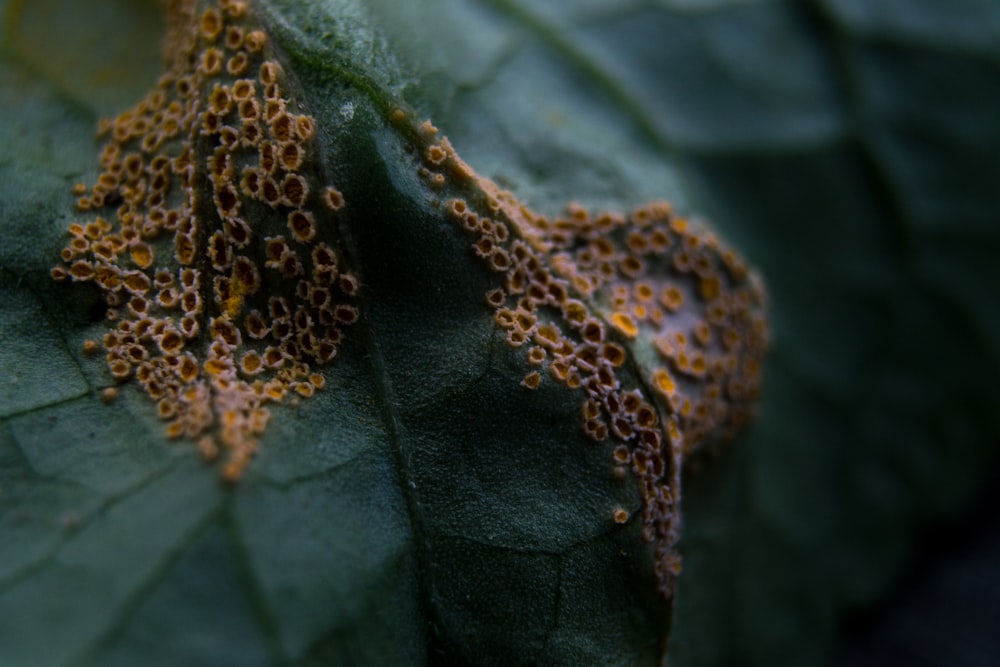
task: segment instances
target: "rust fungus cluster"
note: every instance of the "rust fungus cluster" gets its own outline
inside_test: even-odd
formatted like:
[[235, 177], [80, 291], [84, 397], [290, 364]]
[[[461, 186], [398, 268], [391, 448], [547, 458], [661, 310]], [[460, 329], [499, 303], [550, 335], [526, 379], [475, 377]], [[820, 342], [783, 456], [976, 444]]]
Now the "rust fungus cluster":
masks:
[[[335, 357], [344, 327], [356, 321], [358, 283], [333, 245], [337, 215], [345, 198], [320, 175], [315, 120], [285, 92], [294, 85], [275, 58], [266, 33], [252, 26], [246, 1], [222, 0], [203, 9], [193, 0], [168, 0], [167, 72], [140, 104], [98, 127], [105, 142], [96, 184], [74, 186], [78, 209], [89, 218], [71, 225], [62, 264], [51, 271], [56, 280], [94, 283], [102, 290], [113, 326], [101, 343], [87, 341], [84, 354], [104, 354], [111, 374], [119, 380], [134, 378], [155, 402], [169, 437], [193, 440], [206, 460], [225, 455], [224, 479], [237, 480], [256, 451], [270, 417], [269, 406], [290, 396], [309, 398], [326, 383], [316, 369]], [[755, 274], [710, 232], [679, 217], [667, 203], [654, 203], [627, 213], [593, 213], [576, 204], [554, 219], [537, 213], [471, 169], [428, 121], [419, 127], [422, 177], [431, 189], [470, 193], [469, 199], [441, 196], [444, 214], [472, 239], [472, 249], [496, 279], [484, 298], [508, 344], [523, 354], [525, 391], [552, 381], [580, 393], [582, 430], [595, 442], [607, 443], [617, 476], [635, 475], [642, 500], [641, 516], [620, 507], [608, 509], [613, 524], [641, 521], [644, 539], [652, 543], [661, 592], [669, 597], [681, 561], [675, 550], [679, 529], [680, 476], [684, 462], [708, 445], [731, 438], [751, 415], [759, 387], [760, 365], [767, 343], [764, 291]], [[399, 109], [390, 116], [398, 126], [407, 120]], [[101, 397], [112, 402], [118, 392], [109, 387]]]
[[[768, 343], [764, 291], [755, 274], [711, 233], [675, 214], [667, 203], [654, 203], [625, 214], [613, 213], [592, 214], [580, 205], [568, 205], [565, 215], [553, 219], [534, 212], [491, 181], [476, 174], [431, 124], [419, 128], [427, 144], [420, 173], [431, 188], [439, 189], [449, 182], [478, 192], [476, 201], [455, 197], [442, 202], [449, 217], [473, 239], [472, 250], [496, 276], [495, 287], [484, 296], [510, 346], [523, 350], [527, 371], [520, 384], [531, 391], [547, 380], [581, 392], [582, 429], [593, 441], [609, 442], [616, 473], [623, 477], [629, 470], [637, 477], [642, 501], [643, 537], [654, 544], [656, 571], [662, 593], [669, 596], [681, 562], [675, 549], [679, 528], [680, 474], [684, 461], [707, 445], [732, 437], [751, 416], [760, 381], [760, 362]], [[610, 510], [614, 523], [625, 524], [631, 517], [622, 507]]]
[[[93, 217], [69, 226], [70, 240], [62, 252], [63, 265], [52, 269], [54, 279], [96, 283], [101, 288], [113, 327], [102, 340], [108, 368], [117, 380], [135, 378], [155, 404], [170, 437], [192, 439], [208, 461], [224, 455], [223, 478], [236, 481], [255, 452], [270, 415], [268, 406], [291, 396], [309, 398], [326, 383], [314, 369], [334, 359], [345, 327], [359, 317], [352, 302], [359, 285], [329, 242], [344, 200], [318, 173], [315, 120], [287, 95], [291, 83], [274, 57], [265, 32], [252, 27], [246, 1], [224, 0], [201, 10], [193, 0], [170, 0], [166, 70], [155, 88], [135, 107], [99, 125], [99, 136], [105, 139], [97, 182], [91, 187], [76, 185], [77, 208]], [[87, 342], [84, 353], [99, 353], [98, 344]]]

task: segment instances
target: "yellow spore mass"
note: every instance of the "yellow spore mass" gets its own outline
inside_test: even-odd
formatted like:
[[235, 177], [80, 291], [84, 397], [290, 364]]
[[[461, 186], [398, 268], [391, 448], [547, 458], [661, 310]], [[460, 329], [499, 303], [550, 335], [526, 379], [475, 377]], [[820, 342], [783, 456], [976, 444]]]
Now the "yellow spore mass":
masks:
[[[750, 418], [759, 389], [760, 361], [767, 347], [766, 297], [760, 279], [709, 230], [678, 216], [667, 202], [654, 202], [624, 214], [612, 211], [593, 215], [579, 203], [569, 203], [564, 216], [550, 218], [536, 212], [467, 165], [431, 124], [425, 123], [416, 131], [428, 142], [419, 171], [432, 189], [441, 189], [441, 179], [459, 189], [477, 191], [475, 198], [453, 198], [440, 204], [460, 229], [474, 237], [470, 247], [497, 279], [485, 297], [511, 347], [526, 349], [525, 362], [533, 369], [520, 384], [530, 389], [538, 387], [544, 375], [583, 396], [583, 431], [598, 443], [612, 438], [614, 471], [629, 469], [636, 475], [642, 501], [643, 537], [654, 545], [656, 571], [663, 596], [670, 597], [681, 563], [677, 548], [682, 464], [706, 446], [732, 438]], [[626, 349], [647, 348], [657, 363], [638, 365]], [[615, 524], [625, 524], [628, 514], [621, 508], [611, 511]]]
[[166, 71], [155, 88], [133, 108], [99, 124], [101, 173], [93, 186], [74, 185], [78, 211], [92, 213], [91, 221], [69, 226], [71, 239], [62, 252], [63, 265], [52, 269], [54, 279], [96, 283], [103, 292], [112, 328], [102, 342], [110, 372], [119, 380], [134, 378], [156, 404], [168, 437], [191, 439], [207, 461], [224, 455], [223, 478], [237, 480], [256, 451], [269, 415], [268, 406], [292, 394], [306, 399], [325, 384], [312, 369], [334, 358], [358, 286], [324, 229], [333, 229], [332, 218], [344, 203], [339, 191], [323, 177], [316, 157], [315, 121], [288, 92], [294, 85], [270, 51], [266, 33], [255, 26], [246, 2], [229, 0], [212, 3], [172, 0], [167, 3]]

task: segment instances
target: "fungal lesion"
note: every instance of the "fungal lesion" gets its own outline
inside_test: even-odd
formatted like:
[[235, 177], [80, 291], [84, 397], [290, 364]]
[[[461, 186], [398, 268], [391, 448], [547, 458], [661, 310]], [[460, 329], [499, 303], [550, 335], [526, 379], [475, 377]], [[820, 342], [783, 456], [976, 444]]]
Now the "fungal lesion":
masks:
[[[360, 286], [337, 246], [337, 214], [346, 205], [338, 190], [323, 176], [314, 119], [294, 96], [295, 83], [281, 65], [245, 1], [229, 0], [208, 4], [187, 0], [171, 0], [167, 5], [166, 71], [155, 87], [137, 106], [99, 124], [101, 172], [93, 186], [75, 185], [76, 209], [91, 218], [71, 225], [61, 264], [51, 271], [55, 280], [95, 283], [103, 293], [111, 326], [101, 342], [110, 374], [120, 381], [134, 379], [154, 402], [168, 437], [193, 441], [205, 459], [226, 458], [220, 473], [228, 481], [239, 479], [255, 452], [271, 417], [270, 406], [294, 398], [309, 398], [327, 382], [317, 369], [335, 358], [345, 328], [359, 318], [353, 302]], [[99, 343], [90, 341], [84, 351], [95, 354]]]
[[[440, 200], [445, 215], [470, 239], [470, 250], [495, 278], [484, 300], [510, 346], [523, 355], [527, 372], [519, 385], [533, 391], [544, 381], [558, 383], [581, 396], [581, 430], [591, 439], [609, 448], [610, 466], [618, 478], [634, 475], [642, 501], [642, 536], [653, 545], [660, 592], [670, 598], [681, 564], [676, 548], [680, 526], [681, 473], [685, 463], [735, 436], [751, 418], [760, 386], [760, 364], [768, 344], [766, 297], [760, 277], [710, 230], [677, 214], [668, 202], [654, 202], [627, 212], [592, 213], [578, 203], [567, 204], [563, 215], [549, 217], [536, 212], [464, 162], [434, 126], [427, 122], [412, 128], [425, 145], [418, 170], [430, 189], [470, 194]], [[608, 509], [615, 525], [633, 520], [624, 508]]]
[[[257, 450], [275, 404], [311, 397], [327, 383], [320, 368], [334, 360], [347, 328], [361, 317], [354, 300], [360, 288], [340, 246], [336, 222], [348, 203], [338, 187], [323, 175], [316, 122], [294, 97], [296, 83], [284, 69], [245, 1], [169, 0], [166, 73], [137, 106], [99, 125], [101, 173], [93, 186], [76, 185], [72, 192], [83, 221], [72, 223], [55, 280], [96, 284], [105, 296], [111, 328], [100, 342], [86, 343], [86, 354], [102, 352], [113, 378], [136, 381], [155, 404], [167, 436], [192, 441], [206, 460], [224, 457], [223, 478], [237, 481]], [[676, 550], [680, 526], [681, 472], [686, 461], [736, 434], [752, 415], [768, 336], [765, 296], [759, 277], [706, 227], [691, 223], [662, 201], [627, 212], [594, 213], [573, 202], [554, 218], [540, 214], [472, 169], [430, 122], [417, 123], [397, 108], [387, 118], [419, 152], [417, 171], [446, 218], [469, 240], [469, 250], [493, 279], [482, 304], [524, 365], [519, 387], [529, 392], [550, 381], [580, 396], [580, 431], [608, 451], [609, 471], [618, 478], [634, 477], [642, 502], [641, 513], [609, 507], [609, 523], [618, 527], [640, 522], [643, 538], [652, 543], [660, 591], [669, 598], [681, 562]]]

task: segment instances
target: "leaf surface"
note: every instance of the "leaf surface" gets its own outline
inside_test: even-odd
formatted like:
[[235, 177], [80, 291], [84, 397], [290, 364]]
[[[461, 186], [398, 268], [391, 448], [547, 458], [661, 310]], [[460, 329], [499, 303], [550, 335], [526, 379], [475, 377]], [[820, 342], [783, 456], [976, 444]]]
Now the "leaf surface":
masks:
[[770, 293], [773, 340], [759, 415], [750, 435], [685, 479], [683, 557], [670, 643], [671, 665], [815, 664], [829, 653], [840, 610], [876, 597], [897, 570], [917, 520], [955, 508], [973, 487], [996, 442], [999, 286], [991, 267], [998, 249], [997, 12], [986, 2], [740, 1], [585, 2], [439, 1], [422, 3], [262, 1], [259, 9], [330, 149], [322, 160], [350, 202], [342, 226], [364, 284], [361, 312], [315, 398], [277, 410], [259, 455], [236, 488], [225, 488], [186, 444], [168, 444], [152, 404], [127, 383], [109, 406], [98, 395], [113, 382], [102, 361], [80, 351], [106, 329], [99, 294], [88, 285], [57, 286], [48, 277], [74, 216], [71, 186], [97, 178], [95, 121], [136, 101], [158, 76], [161, 27], [155, 5], [112, 0], [66, 3], [6, 1], [0, 59], [0, 627], [0, 664], [417, 664], [434, 661], [564, 664], [656, 664], [671, 613], [656, 595], [650, 555], [634, 521], [621, 530], [609, 520], [612, 507], [639, 508], [635, 484], [613, 479], [609, 454], [579, 433], [579, 401], [551, 382], [530, 393], [517, 384], [526, 369], [505, 343], [482, 299], [490, 284], [468, 243], [432, 204], [388, 112], [400, 102], [435, 120], [467, 162], [543, 213], [557, 214], [567, 201], [621, 210], [656, 197], [704, 214], [764, 272]]

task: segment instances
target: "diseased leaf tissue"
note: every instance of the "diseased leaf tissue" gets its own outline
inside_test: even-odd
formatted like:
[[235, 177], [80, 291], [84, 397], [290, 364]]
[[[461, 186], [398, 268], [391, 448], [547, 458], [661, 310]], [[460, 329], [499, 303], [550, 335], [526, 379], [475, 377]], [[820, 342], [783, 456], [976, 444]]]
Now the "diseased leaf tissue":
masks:
[[[356, 267], [338, 229], [338, 214], [351, 204], [324, 173], [322, 144], [313, 117], [295, 92], [299, 86], [246, 1], [168, 2], [167, 63], [159, 83], [137, 106], [100, 125], [102, 173], [93, 186], [76, 186], [79, 213], [53, 278], [95, 283], [107, 302], [109, 327], [102, 342], [89, 341], [85, 351], [103, 351], [109, 371], [117, 380], [137, 382], [156, 404], [168, 437], [192, 440], [206, 461], [223, 455], [222, 477], [234, 483], [252, 460], [276, 403], [308, 398], [323, 389], [342, 339], [361, 316], [354, 299], [365, 283], [364, 267]], [[737, 432], [749, 419], [758, 390], [761, 359], [768, 344], [764, 294], [759, 277], [709, 231], [683, 219], [665, 203], [653, 203], [626, 213], [593, 214], [572, 202], [557, 219], [538, 214], [468, 166], [429, 122], [418, 124], [398, 108], [386, 120], [407, 136], [420, 161], [419, 176], [456, 233], [465, 236], [495, 285], [482, 301], [524, 362], [522, 385], [527, 392], [546, 382], [555, 382], [580, 396], [580, 429], [607, 449], [609, 475], [635, 475], [642, 499], [643, 537], [654, 545], [659, 590], [668, 598], [681, 563], [675, 549], [679, 528], [680, 472], [687, 458]], [[626, 509], [609, 507], [609, 518], [620, 525], [633, 520]]]

